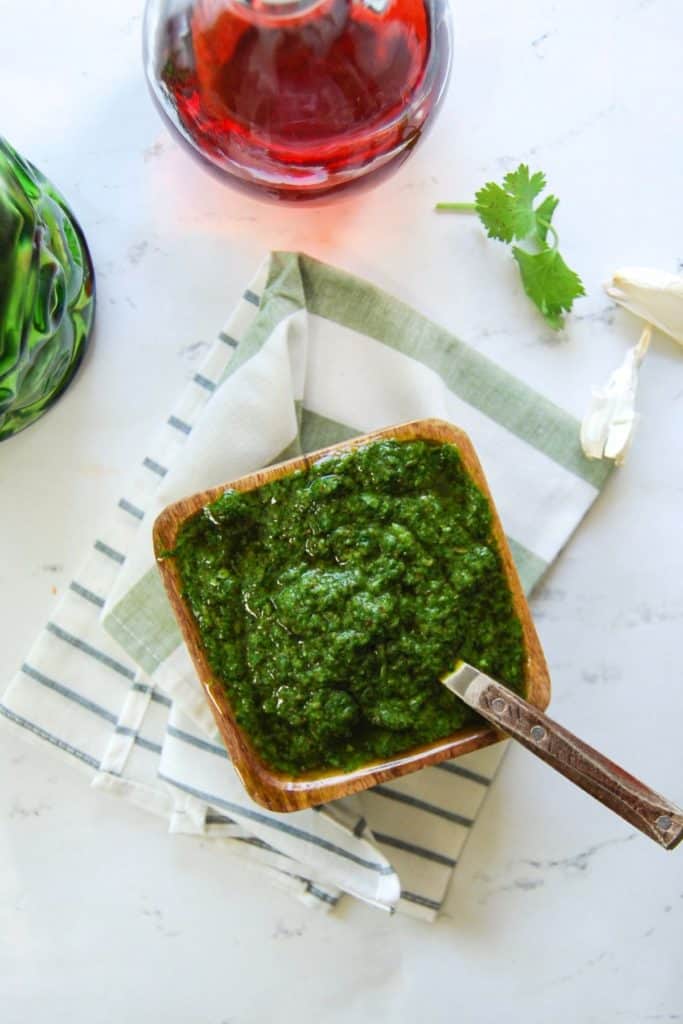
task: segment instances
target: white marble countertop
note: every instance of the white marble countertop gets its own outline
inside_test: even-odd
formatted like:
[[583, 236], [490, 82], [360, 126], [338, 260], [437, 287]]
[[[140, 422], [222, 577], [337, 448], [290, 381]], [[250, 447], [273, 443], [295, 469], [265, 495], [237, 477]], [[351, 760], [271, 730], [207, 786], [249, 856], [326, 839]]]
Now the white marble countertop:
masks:
[[[674, 270], [683, 266], [683, 81], [680, 70], [683, 30], [678, 0], [576, 0], [571, 5], [529, 0], [458, 3], [454, 75], [435, 131], [400, 172], [377, 191], [325, 210], [280, 209], [247, 200], [213, 181], [167, 136], [146, 94], [140, 63], [141, 0], [0, 3], [0, 130], [64, 190], [85, 226], [99, 275], [97, 340], [72, 391], [42, 421], [0, 449], [0, 682], [13, 673], [79, 561], [82, 545], [120, 491], [125, 474], [266, 250], [297, 247], [374, 279], [541, 387], [580, 416], [590, 383], [602, 382], [638, 331], [634, 322], [611, 308], [599, 285], [618, 265], [649, 264]], [[90, 789], [49, 753], [4, 736], [0, 750], [0, 992], [2, 1021], [107, 1024], [113, 1020], [255, 1024], [262, 1022], [433, 1021], [624, 1024], [682, 1019], [683, 855], [666, 854], [520, 750], [511, 750], [459, 867], [443, 919], [431, 927], [350, 903], [331, 917], [310, 911], [267, 884], [256, 870], [223, 855], [218, 842], [169, 837], [159, 821]], [[683, 458], [683, 360], [673, 344], [658, 337], [642, 373], [640, 429], [631, 455], [539, 592], [533, 605], [553, 676], [555, 716], [683, 804], [681, 633], [683, 626]], [[435, 200], [463, 198], [522, 159], [545, 170], [562, 203], [556, 217], [567, 259], [581, 271], [589, 291], [563, 337], [551, 336], [521, 294], [505, 248], [485, 240], [475, 222], [433, 215]]]

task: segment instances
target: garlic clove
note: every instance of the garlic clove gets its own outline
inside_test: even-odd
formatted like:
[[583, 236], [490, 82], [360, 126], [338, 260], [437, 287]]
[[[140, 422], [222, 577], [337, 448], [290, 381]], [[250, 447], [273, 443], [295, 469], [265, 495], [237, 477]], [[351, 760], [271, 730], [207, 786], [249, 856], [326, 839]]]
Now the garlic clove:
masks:
[[619, 465], [623, 463], [631, 443], [638, 418], [635, 409], [639, 367], [650, 343], [651, 329], [648, 325], [643, 332], [637, 345], [629, 349], [622, 363], [610, 376], [604, 387], [594, 389], [589, 407], [581, 424], [580, 439], [583, 451], [588, 458], [594, 459], [607, 458]]
[[617, 271], [610, 282], [605, 285], [605, 289], [610, 298], [642, 319], [653, 325], [683, 345], [683, 275], [678, 275], [652, 268], [643, 268], [633, 267]]

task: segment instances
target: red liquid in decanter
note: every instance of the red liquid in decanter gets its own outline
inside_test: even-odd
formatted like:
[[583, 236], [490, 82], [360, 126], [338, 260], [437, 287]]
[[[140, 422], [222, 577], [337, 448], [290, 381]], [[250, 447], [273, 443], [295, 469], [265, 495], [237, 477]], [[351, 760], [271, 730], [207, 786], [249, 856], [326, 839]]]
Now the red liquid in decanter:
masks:
[[436, 48], [424, 0], [323, 0], [300, 13], [284, 14], [293, 7], [262, 0], [248, 7], [236, 1], [204, 0], [166, 22], [167, 55], [159, 70], [165, 96], [171, 102], [173, 118], [186, 140], [214, 165], [248, 183], [283, 198], [295, 199], [345, 186], [362, 172], [405, 158], [441, 92], [448, 70], [448, 43]]

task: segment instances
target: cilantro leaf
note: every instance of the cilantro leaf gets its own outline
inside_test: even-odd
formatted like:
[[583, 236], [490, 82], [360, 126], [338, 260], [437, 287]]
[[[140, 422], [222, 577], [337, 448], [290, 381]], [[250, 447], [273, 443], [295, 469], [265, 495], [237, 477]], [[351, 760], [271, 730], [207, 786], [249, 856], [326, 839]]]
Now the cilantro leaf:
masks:
[[546, 183], [545, 175], [540, 171], [530, 175], [528, 165], [522, 164], [515, 170], [504, 177], [502, 186], [495, 183], [489, 182], [475, 194], [475, 208], [487, 231], [489, 236], [509, 243], [515, 240], [522, 240], [537, 231], [536, 214], [533, 208], [534, 199], [542, 192]]
[[546, 176], [541, 172], [530, 173], [527, 164], [520, 164], [517, 169], [505, 175], [501, 184], [488, 181], [476, 194], [474, 203], [439, 203], [436, 210], [462, 213], [476, 212], [490, 237], [510, 244], [514, 241], [524, 242], [526, 247], [513, 246], [513, 255], [518, 265], [525, 292], [553, 328], [557, 330], [563, 326], [563, 313], [571, 309], [574, 299], [585, 294], [583, 284], [577, 274], [567, 266], [558, 251], [559, 238], [551, 221], [560, 200], [550, 193], [534, 209], [534, 203], [546, 187]]
[[528, 165], [521, 163], [516, 170], [508, 173], [503, 180], [503, 185], [506, 191], [516, 199], [520, 205], [532, 207], [534, 199], [542, 192], [546, 185], [546, 178], [543, 172], [536, 172], [530, 176]]
[[530, 253], [517, 246], [513, 246], [513, 255], [519, 266], [523, 286], [527, 295], [540, 311], [546, 320], [557, 331], [563, 326], [563, 312], [571, 309], [574, 299], [586, 293], [580, 278], [564, 261], [557, 249], [544, 249], [537, 253]]
[[516, 218], [517, 213], [513, 199], [498, 184], [488, 183], [475, 194], [475, 208], [490, 237], [510, 244], [516, 237], [525, 237], [524, 225], [521, 225], [523, 235], [517, 236], [521, 226]]
[[553, 195], [548, 195], [537, 208], [535, 212], [536, 226], [536, 233], [540, 242], [546, 245], [548, 231], [555, 209], [559, 203], [559, 199]]

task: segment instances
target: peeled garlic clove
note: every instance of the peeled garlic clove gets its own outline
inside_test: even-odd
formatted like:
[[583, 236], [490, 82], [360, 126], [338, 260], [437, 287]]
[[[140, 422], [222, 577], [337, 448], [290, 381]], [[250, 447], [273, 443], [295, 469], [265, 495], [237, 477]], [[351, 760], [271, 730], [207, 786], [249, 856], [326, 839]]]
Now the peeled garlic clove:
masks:
[[608, 458], [619, 464], [623, 463], [631, 443], [638, 417], [635, 411], [635, 403], [638, 380], [638, 370], [650, 342], [651, 330], [648, 326], [643, 333], [638, 344], [628, 351], [622, 363], [611, 375], [603, 388], [594, 389], [590, 405], [581, 425], [580, 439], [583, 450], [587, 457], [593, 459]]
[[625, 268], [615, 273], [611, 282], [605, 285], [606, 292], [613, 300], [637, 316], [650, 323], [683, 345], [683, 275], [678, 275], [650, 268]]

